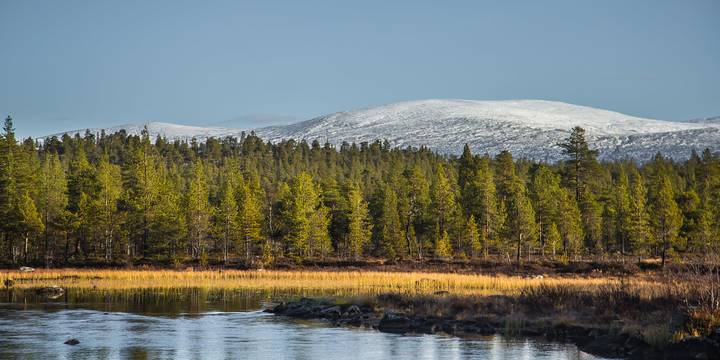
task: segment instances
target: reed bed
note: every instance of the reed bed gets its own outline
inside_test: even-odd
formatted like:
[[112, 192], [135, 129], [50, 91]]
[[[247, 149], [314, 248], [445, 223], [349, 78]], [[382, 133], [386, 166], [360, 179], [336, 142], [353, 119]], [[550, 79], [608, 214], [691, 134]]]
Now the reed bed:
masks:
[[[152, 270], [106, 270], [61, 269], [30, 272], [6, 271], [1, 276], [5, 279], [13, 279], [15, 288], [30, 288], [56, 285], [67, 288], [82, 289], [117, 290], [192, 288], [221, 289], [303, 290], [353, 294], [378, 294], [382, 293], [415, 294], [432, 294], [440, 292], [461, 296], [518, 295], [524, 290], [542, 286], [572, 288], [582, 291], [590, 291], [617, 285], [622, 281], [613, 277], [599, 278], [564, 278], [559, 277], [527, 278], [517, 276], [406, 272], [360, 271], [266, 271], [250, 270], [194, 271]], [[639, 289], [653, 289], [652, 282], [634, 279], [633, 284]]]

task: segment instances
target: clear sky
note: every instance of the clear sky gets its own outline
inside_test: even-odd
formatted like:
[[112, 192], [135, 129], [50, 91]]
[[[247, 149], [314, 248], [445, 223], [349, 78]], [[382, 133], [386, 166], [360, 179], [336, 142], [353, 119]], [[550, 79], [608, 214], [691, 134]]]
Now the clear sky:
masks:
[[13, 115], [20, 136], [41, 135], [69, 129], [150, 121], [160, 121], [204, 125], [231, 122], [250, 127], [277, 120], [304, 119], [330, 112], [406, 100], [434, 98], [489, 99], [549, 99], [609, 109], [637, 116], [674, 120], [720, 115], [720, 0], [516, 1], [284, 1], [72, 1], [0, 0], [0, 113]]

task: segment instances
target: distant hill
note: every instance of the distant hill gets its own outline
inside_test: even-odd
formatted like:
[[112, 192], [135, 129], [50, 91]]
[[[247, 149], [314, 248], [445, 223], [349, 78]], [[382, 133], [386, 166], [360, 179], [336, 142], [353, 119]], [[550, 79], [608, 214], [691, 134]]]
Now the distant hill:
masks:
[[[460, 100], [422, 100], [396, 103], [363, 109], [333, 113], [293, 124], [264, 127], [253, 129], [258, 136], [273, 142], [288, 139], [328, 142], [338, 145], [344, 142], [371, 142], [378, 139], [387, 139], [394, 147], [426, 146], [441, 153], [459, 154], [467, 142], [475, 153], [488, 153], [493, 155], [503, 150], [510, 150], [515, 156], [545, 161], [557, 161], [562, 155], [556, 144], [567, 136], [572, 127], [579, 126], [584, 128], [593, 147], [599, 150], [601, 159], [633, 158], [644, 162], [658, 152], [675, 159], [686, 159], [693, 149], [700, 151], [706, 148], [716, 151], [720, 150], [720, 117], [681, 122], [655, 120], [630, 116], [611, 111], [553, 101], [533, 100], [482, 101]], [[239, 136], [243, 130], [223, 127], [199, 127], [162, 123], [147, 123], [152, 138], [159, 135], [172, 139], [188, 140], [194, 138], [201, 142], [209, 137]], [[139, 134], [143, 124], [128, 124], [105, 129], [107, 134], [124, 129], [131, 134]], [[86, 128], [68, 133], [84, 133]], [[98, 134], [101, 129], [88, 129]]]

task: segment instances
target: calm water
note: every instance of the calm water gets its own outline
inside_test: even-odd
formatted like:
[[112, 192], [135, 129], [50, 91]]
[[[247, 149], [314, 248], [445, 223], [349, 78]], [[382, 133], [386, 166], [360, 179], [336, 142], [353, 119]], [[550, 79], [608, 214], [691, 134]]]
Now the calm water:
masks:
[[[299, 321], [262, 313], [261, 309], [271, 304], [270, 299], [295, 298], [298, 294], [234, 291], [175, 290], [170, 292], [156, 291], [141, 291], [130, 294], [94, 291], [69, 292], [60, 298], [51, 300], [24, 291], [0, 292], [0, 359], [274, 359], [458, 359], [471, 358], [494, 359], [597, 359], [570, 345], [523, 339], [504, 339], [498, 336], [483, 338], [463, 339], [447, 336], [426, 335], [408, 336], [381, 333], [374, 330], [332, 327], [321, 321]], [[63, 345], [64, 340], [76, 337], [81, 343], [75, 346]]]

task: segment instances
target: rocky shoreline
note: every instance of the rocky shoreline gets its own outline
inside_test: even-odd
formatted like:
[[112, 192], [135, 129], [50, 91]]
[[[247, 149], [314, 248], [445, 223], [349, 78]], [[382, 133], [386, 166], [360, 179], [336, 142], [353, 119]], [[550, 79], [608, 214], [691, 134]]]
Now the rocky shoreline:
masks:
[[640, 338], [613, 330], [610, 326], [597, 324], [583, 325], [549, 321], [545, 318], [521, 318], [511, 315], [482, 315], [469, 319], [459, 319], [449, 316], [441, 316], [410, 314], [388, 308], [378, 308], [367, 304], [341, 303], [325, 299], [314, 299], [304, 298], [297, 301], [284, 302], [264, 311], [278, 315], [306, 319], [323, 319], [337, 326], [349, 326], [371, 328], [382, 332], [402, 334], [447, 334], [457, 336], [486, 336], [501, 334], [508, 336], [541, 337], [548, 340], [572, 343], [585, 352], [604, 357], [634, 359], [720, 359], [720, 329], [708, 337], [687, 337], [677, 342], [673, 342], [661, 348], [654, 347]]

